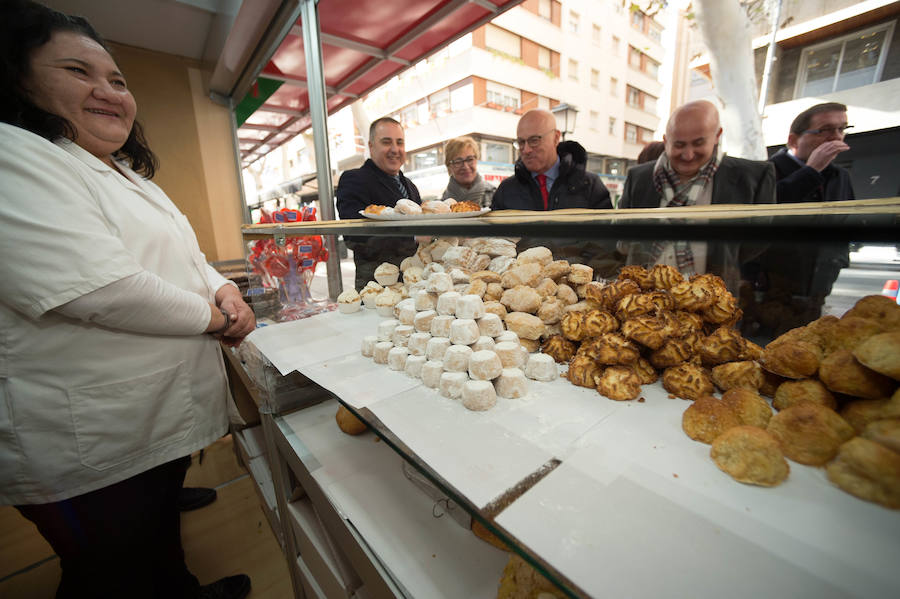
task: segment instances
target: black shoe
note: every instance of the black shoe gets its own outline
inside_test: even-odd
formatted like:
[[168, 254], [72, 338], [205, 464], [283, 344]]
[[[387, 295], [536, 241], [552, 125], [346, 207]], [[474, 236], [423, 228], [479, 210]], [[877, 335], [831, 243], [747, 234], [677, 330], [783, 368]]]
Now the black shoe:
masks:
[[217, 493], [215, 489], [209, 488], [197, 488], [185, 487], [180, 490], [177, 505], [180, 512], [194, 510], [212, 503], [217, 497]]
[[251, 587], [251, 581], [248, 575], [242, 574], [222, 578], [210, 584], [201, 586], [198, 599], [243, 599], [250, 593]]

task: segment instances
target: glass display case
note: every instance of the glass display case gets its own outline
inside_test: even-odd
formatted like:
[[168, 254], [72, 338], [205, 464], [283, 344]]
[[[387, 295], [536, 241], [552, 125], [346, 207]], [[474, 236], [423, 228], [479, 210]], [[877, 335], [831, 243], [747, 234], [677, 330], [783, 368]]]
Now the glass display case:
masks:
[[[280, 512], [292, 514], [294, 533], [286, 535], [287, 555], [298, 556], [294, 586], [316, 594], [309, 581], [326, 580], [347, 597], [364, 587], [374, 595], [422, 596], [439, 581], [445, 596], [456, 596], [450, 574], [425, 582], [401, 563], [412, 558], [397, 546], [419, 547], [409, 532], [392, 543], [368, 538], [392, 501], [406, 506], [378, 484], [383, 479], [432, 503], [434, 519], [458, 507], [467, 513], [450, 517], [534, 567], [537, 591], [568, 597], [675, 595], [710, 596], [806, 595], [835, 596], [892, 596], [900, 592], [890, 561], [900, 547], [900, 474], [896, 420], [900, 415], [896, 336], [900, 323], [897, 289], [900, 199], [832, 203], [606, 211], [506, 212], [456, 219], [324, 222], [244, 226], [245, 240], [320, 235], [417, 236], [420, 250], [377, 287], [397, 292], [393, 302], [361, 302], [358, 310], [336, 311], [261, 329], [248, 338], [278, 376], [299, 375], [328, 395], [328, 403], [264, 419]], [[342, 469], [371, 460], [365, 440], [340, 434], [331, 418], [339, 404], [357, 417], [403, 462], [385, 470], [374, 468], [365, 485], [342, 485]], [[484, 589], [484, 573], [461, 557], [456, 572], [460, 590]], [[508, 593], [523, 581], [484, 557], [495, 583]], [[883, 454], [874, 475], [853, 451], [861, 446]], [[330, 566], [313, 567], [302, 556], [325, 544]], [[321, 524], [321, 543], [309, 540], [313, 520]], [[421, 528], [421, 535], [454, 536], [446, 527], [435, 532]]]

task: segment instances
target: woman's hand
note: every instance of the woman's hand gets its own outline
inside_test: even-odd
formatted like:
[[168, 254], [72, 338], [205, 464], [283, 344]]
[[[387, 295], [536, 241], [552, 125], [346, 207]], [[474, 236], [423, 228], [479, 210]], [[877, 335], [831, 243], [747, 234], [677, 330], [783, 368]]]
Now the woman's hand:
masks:
[[228, 313], [230, 318], [230, 326], [221, 333], [220, 339], [225, 345], [237, 347], [244, 338], [256, 328], [255, 316], [252, 310], [243, 300], [239, 291], [231, 285], [223, 285], [216, 293], [215, 299], [217, 306]]

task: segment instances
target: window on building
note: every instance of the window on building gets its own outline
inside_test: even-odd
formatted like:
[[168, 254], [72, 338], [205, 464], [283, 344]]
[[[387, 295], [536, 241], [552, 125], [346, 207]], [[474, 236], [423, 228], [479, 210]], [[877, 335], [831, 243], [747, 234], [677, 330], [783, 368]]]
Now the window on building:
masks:
[[625, 161], [618, 159], [608, 159], [606, 166], [606, 172], [611, 175], [616, 175], [625, 174]]
[[658, 79], [659, 69], [659, 63], [649, 57], [645, 56], [644, 65], [644, 72], [655, 79]]
[[521, 93], [518, 89], [503, 85], [490, 81], [486, 82], [486, 102], [495, 104], [500, 107], [514, 109], [519, 108]]
[[402, 110], [401, 115], [400, 121], [404, 128], [417, 125], [418, 121], [417, 107], [414, 103], [413, 105], [407, 107]]
[[429, 96], [428, 101], [430, 113], [432, 118], [436, 118], [444, 116], [450, 113], [451, 108], [450, 95], [449, 89], [444, 89]]
[[550, 99], [544, 96], [539, 96], [537, 103], [537, 108], [545, 110], [550, 110]]
[[599, 124], [599, 113], [596, 111], [590, 111], [590, 121], [589, 125], [590, 129], [594, 130], [598, 130], [600, 125]]
[[539, 68], [549, 70], [551, 67], [551, 53], [549, 49], [544, 47], [538, 47], [538, 64]]
[[551, 0], [538, 0], [538, 15], [543, 18], [547, 20], [552, 20], [552, 4]]
[[632, 27], [640, 31], [643, 31], [644, 14], [638, 10], [633, 10], [631, 14], [631, 23]]
[[657, 99], [649, 94], [643, 93], [643, 110], [655, 114], [657, 109]]
[[568, 75], [569, 79], [578, 82], [578, 66], [579, 66], [577, 61], [573, 59], [569, 59], [568, 64]]
[[612, 36], [612, 51], [613, 55], [618, 56], [620, 51], [620, 38], [616, 36]]
[[626, 142], [633, 143], [638, 143], [638, 127], [631, 123], [625, 122], [625, 130], [624, 134]]
[[628, 105], [635, 108], [642, 108], [641, 97], [641, 91], [629, 85], [626, 88], [626, 100]]
[[412, 160], [413, 170], [422, 169], [437, 166], [439, 163], [438, 148], [432, 148], [432, 149], [419, 152], [416, 153], [411, 156]]
[[628, 65], [636, 69], [641, 69], [641, 57], [642, 53], [637, 49], [632, 46], [629, 46], [628, 61]]
[[599, 71], [595, 69], [591, 69], [591, 77], [590, 81], [591, 87], [595, 89], [599, 89], [599, 79], [600, 75]]
[[661, 43], [662, 32], [662, 28], [659, 24], [652, 20], [648, 19], [648, 27], [647, 34], [654, 42]]
[[608, 128], [608, 134], [611, 135], [615, 135], [616, 118], [614, 117], [609, 117]]
[[513, 162], [512, 157], [512, 145], [508, 143], [488, 141], [485, 141], [483, 145], [483, 161], [488, 162], [509, 163]]
[[508, 55], [519, 58], [521, 57], [521, 41], [519, 36], [510, 32], [495, 26], [488, 24], [485, 31], [485, 44], [487, 48], [493, 49]]
[[872, 84], [879, 80], [886, 56], [885, 42], [892, 33], [893, 22], [803, 49], [800, 61], [800, 69], [795, 97], [815, 96]]
[[618, 79], [614, 77], [610, 77], [610, 95], [614, 97], [618, 95]]
[[450, 100], [450, 107], [451, 111], [455, 112], [467, 109], [472, 107], [474, 103], [474, 88], [471, 79], [463, 83], [451, 87], [449, 92]]
[[569, 16], [568, 28], [570, 33], [577, 34], [579, 31], [580, 20], [580, 16], [577, 12], [570, 11]]
[[600, 26], [596, 24], [592, 24], [592, 40], [594, 43], [599, 45], [602, 40], [601, 30], [602, 31]]

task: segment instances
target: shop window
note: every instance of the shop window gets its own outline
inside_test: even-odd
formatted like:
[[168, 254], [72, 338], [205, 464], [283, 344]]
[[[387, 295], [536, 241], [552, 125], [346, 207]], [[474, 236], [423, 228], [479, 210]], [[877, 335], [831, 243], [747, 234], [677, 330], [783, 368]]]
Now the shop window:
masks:
[[509, 163], [513, 162], [512, 157], [512, 147], [510, 143], [496, 142], [490, 142], [486, 141], [483, 145], [483, 161], [488, 162]]
[[803, 97], [820, 95], [871, 84], [879, 81], [886, 55], [885, 42], [889, 39], [893, 29], [893, 22], [804, 49], [800, 61], [800, 70], [795, 97]]
[[412, 160], [413, 170], [416, 170], [438, 166], [439, 162], [438, 149], [433, 147], [432, 149], [419, 152], [412, 155]]

